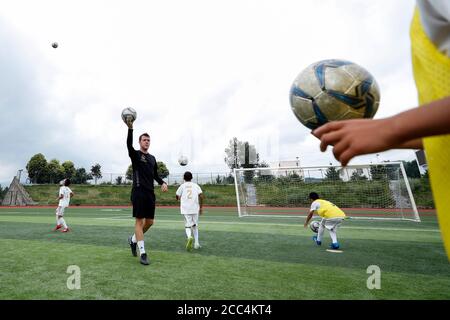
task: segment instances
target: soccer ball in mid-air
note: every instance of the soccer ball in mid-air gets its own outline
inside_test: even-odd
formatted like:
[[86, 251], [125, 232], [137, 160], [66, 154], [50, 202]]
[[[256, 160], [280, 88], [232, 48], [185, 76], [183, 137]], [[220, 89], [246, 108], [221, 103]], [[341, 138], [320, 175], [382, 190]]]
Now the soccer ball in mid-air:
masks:
[[319, 229], [320, 222], [316, 220], [315, 220], [311, 222], [309, 226], [310, 226], [310, 228], [314, 233], [318, 233], [318, 229]]
[[57, 42], [53, 42], [52, 45], [52, 47], [56, 49], [58, 47], [58, 43]]
[[179, 164], [182, 166], [186, 166], [188, 164], [188, 160], [186, 156], [180, 156], [178, 160]]
[[290, 103], [292, 110], [299, 121], [304, 125], [310, 129], [315, 129], [329, 121], [362, 118], [373, 118], [378, 108], [380, 100], [380, 94], [378, 85], [373, 76], [365, 69], [353, 62], [342, 60], [323, 60], [310, 65], [299, 74], [292, 84], [290, 92]]
[[128, 118], [131, 118], [132, 123], [133, 122], [136, 120], [137, 116], [137, 115], [136, 111], [132, 108], [128, 108], [130, 107], [123, 109], [121, 115], [122, 119], [126, 124]]

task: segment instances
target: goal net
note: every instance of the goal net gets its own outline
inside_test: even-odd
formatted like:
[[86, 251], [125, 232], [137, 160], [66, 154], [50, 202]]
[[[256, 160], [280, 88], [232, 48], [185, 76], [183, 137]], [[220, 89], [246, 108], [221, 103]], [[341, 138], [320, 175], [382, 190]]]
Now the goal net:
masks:
[[237, 206], [240, 217], [257, 215], [274, 216], [296, 216], [308, 214], [311, 202], [308, 198], [310, 192], [317, 192], [321, 198], [330, 201], [343, 209], [349, 218], [384, 219], [407, 220], [421, 222], [402, 162], [391, 162], [381, 164], [357, 165], [342, 167], [338, 166], [306, 167], [254, 168], [234, 169]]

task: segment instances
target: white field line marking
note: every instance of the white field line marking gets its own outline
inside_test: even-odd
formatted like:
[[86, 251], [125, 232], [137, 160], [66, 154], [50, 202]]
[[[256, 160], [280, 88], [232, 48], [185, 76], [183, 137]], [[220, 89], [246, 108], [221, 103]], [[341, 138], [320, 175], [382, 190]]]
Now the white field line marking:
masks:
[[[342, 229], [366, 230], [387, 231], [396, 231], [419, 232], [440, 232], [439, 230], [433, 229], [427, 229], [395, 228], [385, 227], [387, 228], [369, 227], [358, 227], [344, 226], [339, 228]], [[295, 227], [297, 228], [302, 226], [295, 224], [279, 224], [259, 222], [260, 223], [242, 222], [238, 222], [230, 221], [232, 222], [209, 221], [201, 221], [200, 224], [222, 224], [253, 225], [263, 225], [278, 226]], [[129, 218], [133, 218], [128, 216], [121, 216], [117, 217], [113, 217], [95, 218], [93, 219], [110, 220], [123, 220], [124, 217]], [[155, 219], [156, 222], [167, 223], [184, 223], [183, 220], [175, 221], [177, 220], [169, 220]]]
[[[0, 214], [15, 214], [20, 213], [24, 213], [26, 212], [14, 211], [15, 212], [11, 211], [4, 211], [0, 212]], [[30, 213], [32, 213], [31, 211]]]

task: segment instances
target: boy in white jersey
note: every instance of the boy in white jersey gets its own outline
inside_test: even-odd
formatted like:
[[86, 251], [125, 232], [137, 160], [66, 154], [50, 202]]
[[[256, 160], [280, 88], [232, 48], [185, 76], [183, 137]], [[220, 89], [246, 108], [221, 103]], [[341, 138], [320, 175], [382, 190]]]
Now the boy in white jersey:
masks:
[[191, 252], [193, 243], [195, 241], [194, 248], [199, 250], [200, 246], [198, 236], [198, 218], [202, 213], [203, 196], [201, 188], [196, 183], [192, 182], [192, 172], [184, 172], [184, 183], [176, 190], [176, 199], [180, 201], [180, 209], [181, 213], [184, 217], [185, 223], [185, 228], [187, 239], [186, 249]]
[[329, 232], [330, 236], [332, 240], [331, 249], [339, 249], [340, 245], [337, 239], [337, 229], [339, 225], [343, 222], [346, 217], [345, 213], [338, 207], [334, 204], [326, 200], [320, 199], [319, 195], [315, 192], [311, 192], [309, 195], [309, 199], [312, 201], [310, 212], [305, 221], [304, 227], [306, 228], [308, 224], [314, 213], [318, 214], [322, 219], [320, 223], [317, 236], [313, 236], [313, 240], [317, 245], [321, 245], [323, 234], [326, 228]]
[[56, 222], [57, 220], [56, 226], [53, 230], [55, 231], [63, 227], [63, 230], [60, 232], [66, 232], [70, 231], [63, 217], [64, 215], [65, 208], [69, 207], [70, 199], [74, 195], [72, 191], [69, 187], [70, 183], [70, 179], [67, 179], [63, 180], [63, 186], [60, 187], [58, 200], [60, 201], [56, 210]]

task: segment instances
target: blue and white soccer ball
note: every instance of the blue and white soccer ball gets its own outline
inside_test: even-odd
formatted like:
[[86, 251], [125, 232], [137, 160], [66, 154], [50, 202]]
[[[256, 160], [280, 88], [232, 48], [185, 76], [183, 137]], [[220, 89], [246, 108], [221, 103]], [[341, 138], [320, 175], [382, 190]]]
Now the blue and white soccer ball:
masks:
[[378, 109], [380, 101], [380, 93], [378, 85], [374, 78], [367, 70], [355, 63], [349, 61], [333, 59], [335, 60], [325, 60], [314, 63], [310, 65], [299, 74], [292, 84], [290, 92], [290, 102], [292, 110], [299, 121], [304, 125], [310, 129], [315, 129], [329, 121], [362, 118], [373, 118]]
[[126, 124], [128, 118], [132, 118], [131, 119], [133, 123], [136, 119], [137, 117], [137, 112], [132, 108], [128, 107], [128, 108], [123, 109], [121, 115], [122, 119]]
[[320, 227], [320, 222], [317, 220], [312, 220], [314, 221], [310, 222], [310, 228], [314, 233], [318, 233], [319, 225]]

